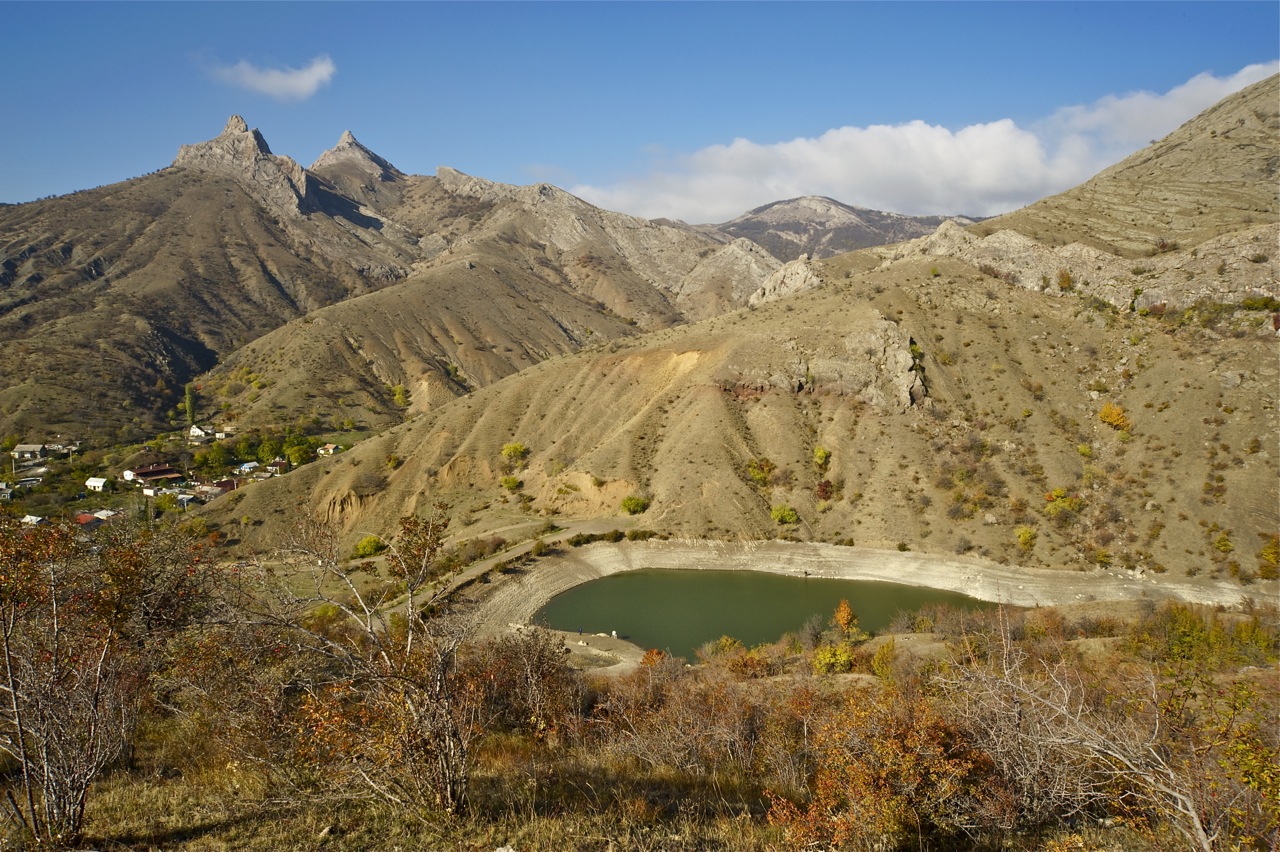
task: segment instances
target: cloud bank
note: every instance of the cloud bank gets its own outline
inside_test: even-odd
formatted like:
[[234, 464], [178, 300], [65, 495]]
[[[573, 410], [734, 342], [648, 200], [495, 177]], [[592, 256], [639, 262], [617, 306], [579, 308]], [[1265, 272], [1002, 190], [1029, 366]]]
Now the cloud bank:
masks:
[[260, 68], [244, 60], [230, 66], [215, 66], [212, 70], [213, 76], [220, 81], [266, 95], [280, 101], [298, 101], [307, 99], [330, 81], [336, 71], [336, 66], [327, 55], [321, 55], [312, 60], [305, 68]]
[[740, 138], [728, 144], [711, 146], [658, 165], [649, 173], [604, 186], [578, 185], [570, 191], [598, 206], [642, 216], [676, 218], [695, 223], [723, 222], [766, 203], [806, 195], [825, 195], [850, 204], [913, 215], [996, 215], [1074, 186], [1166, 134], [1226, 96], [1278, 72], [1280, 62], [1251, 65], [1225, 78], [1203, 73], [1161, 95], [1144, 91], [1104, 97], [1091, 104], [1064, 107], [1026, 128], [1004, 119], [953, 130], [921, 121], [895, 125], [834, 128], [817, 137], [763, 144]]

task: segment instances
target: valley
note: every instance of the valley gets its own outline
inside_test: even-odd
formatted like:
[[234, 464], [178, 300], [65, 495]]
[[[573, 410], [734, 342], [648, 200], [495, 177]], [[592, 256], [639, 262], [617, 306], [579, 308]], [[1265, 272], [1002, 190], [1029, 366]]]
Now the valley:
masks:
[[[1211, 848], [1210, 829], [1257, 849], [1276, 839], [1274, 710], [1280, 582], [1280, 76], [1248, 87], [1078, 187], [988, 220], [898, 216], [810, 196], [765, 205], [720, 226], [644, 219], [600, 209], [548, 183], [510, 186], [441, 166], [432, 176], [406, 174], [346, 132], [308, 168], [276, 152], [240, 115], [149, 176], [0, 210], [0, 425], [13, 482], [0, 482], [0, 615], [18, 636], [0, 698], [0, 749], [29, 770], [25, 741], [75, 742], [99, 763], [77, 776], [81, 808], [67, 833], [104, 847], [349, 848], [438, 842], [486, 850], [513, 837], [529, 848], [782, 848], [804, 845], [903, 848]], [[1003, 605], [984, 615], [937, 607], [899, 615], [884, 636], [865, 633], [848, 601], [779, 641], [750, 648], [726, 635], [684, 660], [616, 638], [531, 630], [530, 619], [553, 595], [589, 580], [647, 567], [883, 580], [959, 592]], [[57, 792], [26, 780], [27, 804], [11, 798], [13, 837], [37, 836]], [[37, 705], [66, 730], [30, 727]], [[178, 827], [157, 827], [148, 812], [182, 813]], [[1230, 808], [1202, 793], [1230, 789]]]

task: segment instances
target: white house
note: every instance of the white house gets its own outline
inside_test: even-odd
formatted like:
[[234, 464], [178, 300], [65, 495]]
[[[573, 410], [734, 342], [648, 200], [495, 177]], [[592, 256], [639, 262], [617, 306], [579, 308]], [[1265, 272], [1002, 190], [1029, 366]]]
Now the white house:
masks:
[[106, 490], [108, 479], [101, 477], [90, 477], [85, 482], [85, 487], [90, 491], [102, 493]]

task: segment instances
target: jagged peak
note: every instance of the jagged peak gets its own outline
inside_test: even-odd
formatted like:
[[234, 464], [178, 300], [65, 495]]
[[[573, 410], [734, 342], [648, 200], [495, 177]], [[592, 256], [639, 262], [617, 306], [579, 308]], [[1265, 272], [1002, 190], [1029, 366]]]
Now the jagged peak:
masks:
[[307, 200], [310, 178], [305, 170], [290, 158], [275, 156], [258, 130], [250, 128], [242, 116], [232, 115], [218, 136], [205, 142], [181, 146], [172, 166], [227, 175], [239, 181], [264, 202], [296, 212], [301, 212], [309, 205]]
[[322, 153], [312, 164], [311, 170], [316, 170], [341, 163], [356, 164], [364, 170], [382, 177], [398, 176], [403, 175], [395, 166], [360, 143], [350, 130], [344, 130], [335, 146]]
[[247, 133], [249, 130], [247, 123], [243, 117], [237, 114], [233, 114], [228, 120], [221, 134], [223, 136], [240, 133]]

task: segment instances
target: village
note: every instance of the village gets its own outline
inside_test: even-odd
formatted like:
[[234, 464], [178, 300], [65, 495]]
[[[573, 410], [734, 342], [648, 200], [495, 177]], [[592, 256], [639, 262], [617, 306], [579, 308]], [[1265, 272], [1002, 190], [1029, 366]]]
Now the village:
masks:
[[339, 436], [302, 435], [302, 430], [238, 432], [234, 427], [191, 423], [187, 429], [159, 436], [139, 446], [96, 448], [83, 441], [58, 436], [46, 443], [26, 443], [14, 435], [0, 442], [0, 451], [9, 457], [8, 471], [0, 469], [0, 503], [21, 514], [23, 524], [39, 525], [61, 517], [75, 522], [80, 529], [89, 533], [122, 514], [157, 516], [183, 514], [194, 504], [204, 504], [244, 487], [287, 473], [322, 456], [329, 456], [350, 449], [353, 439], [341, 443], [331, 440]]

